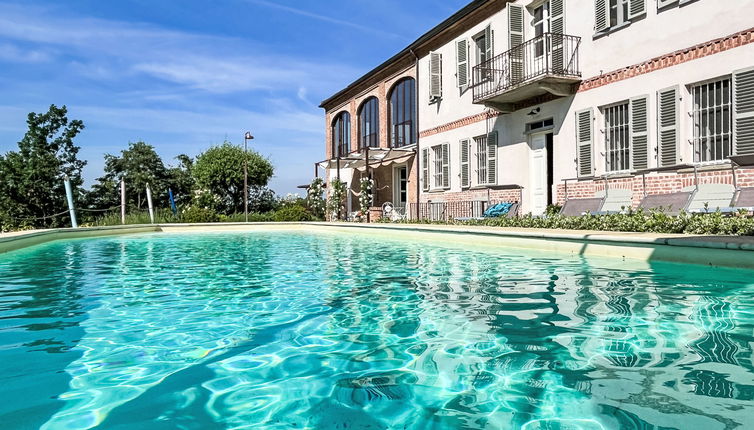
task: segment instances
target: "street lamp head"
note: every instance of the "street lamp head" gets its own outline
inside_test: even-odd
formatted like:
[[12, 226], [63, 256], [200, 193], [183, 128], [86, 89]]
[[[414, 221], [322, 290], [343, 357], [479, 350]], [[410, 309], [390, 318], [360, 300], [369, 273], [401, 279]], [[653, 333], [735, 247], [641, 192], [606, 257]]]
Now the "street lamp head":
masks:
[[254, 138], [250, 132], [246, 132], [244, 138], [244, 139], [249, 140], [253, 140]]

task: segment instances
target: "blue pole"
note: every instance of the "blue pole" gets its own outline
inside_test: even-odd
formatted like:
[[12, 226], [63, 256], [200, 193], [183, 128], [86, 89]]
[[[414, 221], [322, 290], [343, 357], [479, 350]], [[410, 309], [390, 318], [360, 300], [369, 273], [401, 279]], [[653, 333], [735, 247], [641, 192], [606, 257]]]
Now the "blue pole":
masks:
[[72, 187], [68, 175], [64, 175], [64, 180], [67, 202], [70, 214], [72, 226], [74, 228], [78, 228], [73, 199]]
[[177, 208], [172, 191], [173, 190], [169, 189], [169, 200], [172, 212], [175, 214], [173, 215], [177, 215]]

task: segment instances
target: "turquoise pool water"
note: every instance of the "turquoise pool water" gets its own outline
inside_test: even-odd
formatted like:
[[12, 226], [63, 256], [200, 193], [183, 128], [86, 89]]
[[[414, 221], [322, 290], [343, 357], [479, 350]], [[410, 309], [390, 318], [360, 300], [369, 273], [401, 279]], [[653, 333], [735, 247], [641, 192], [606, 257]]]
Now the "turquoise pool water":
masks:
[[273, 429], [699, 429], [752, 428], [754, 421], [754, 273], [678, 265], [577, 258], [500, 249], [323, 233], [157, 234], [56, 242], [0, 256], [0, 424], [11, 429], [213, 429], [236, 428]]

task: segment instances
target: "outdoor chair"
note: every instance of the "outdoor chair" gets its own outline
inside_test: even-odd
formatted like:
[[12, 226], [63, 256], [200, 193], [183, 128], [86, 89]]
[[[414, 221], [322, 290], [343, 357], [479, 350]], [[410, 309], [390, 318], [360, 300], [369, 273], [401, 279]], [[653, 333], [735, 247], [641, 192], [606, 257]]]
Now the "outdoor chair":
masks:
[[697, 187], [691, 186], [683, 189], [684, 192], [692, 192], [693, 195], [687, 209], [691, 213], [713, 213], [719, 210], [722, 212], [729, 212], [737, 190], [731, 184], [701, 184]]
[[646, 195], [642, 200], [638, 208], [646, 211], [655, 210], [659, 210], [669, 215], [677, 215], [682, 211], [686, 211], [694, 192], [686, 191], [678, 192], [665, 194], [656, 194]]

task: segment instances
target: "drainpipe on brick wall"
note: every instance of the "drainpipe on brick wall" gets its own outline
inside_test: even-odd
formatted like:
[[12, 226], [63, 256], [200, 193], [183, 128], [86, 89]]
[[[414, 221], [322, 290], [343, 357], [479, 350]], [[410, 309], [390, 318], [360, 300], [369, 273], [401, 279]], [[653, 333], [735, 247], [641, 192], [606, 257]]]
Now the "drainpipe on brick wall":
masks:
[[419, 59], [413, 50], [408, 51], [415, 57], [415, 89], [416, 93], [415, 97], [416, 103], [415, 102], [416, 118], [416, 146], [414, 162], [416, 173], [416, 219], [418, 221], [420, 217], [420, 204], [419, 206], [421, 189], [420, 180], [420, 174], [421, 166], [419, 165], [420, 161], [419, 134], [420, 134], [419, 125], [420, 124], [419, 117], [419, 90], [420, 86]]

